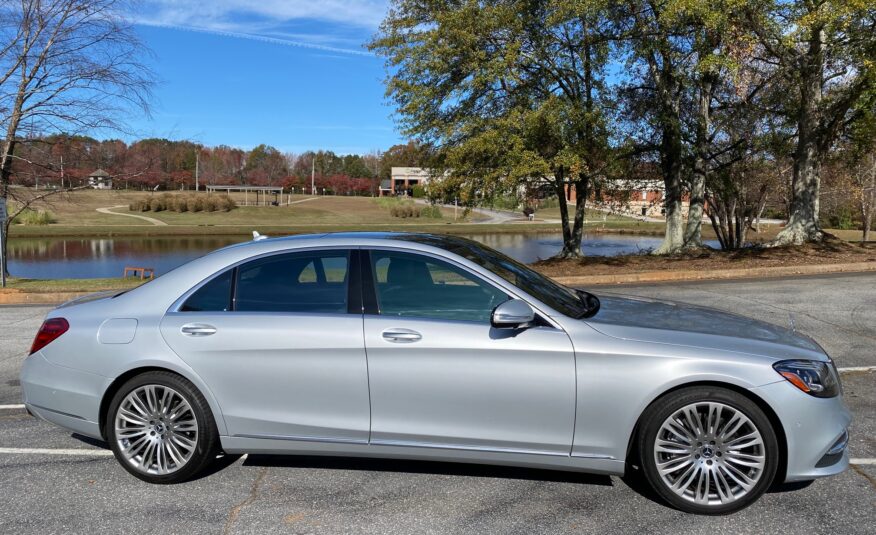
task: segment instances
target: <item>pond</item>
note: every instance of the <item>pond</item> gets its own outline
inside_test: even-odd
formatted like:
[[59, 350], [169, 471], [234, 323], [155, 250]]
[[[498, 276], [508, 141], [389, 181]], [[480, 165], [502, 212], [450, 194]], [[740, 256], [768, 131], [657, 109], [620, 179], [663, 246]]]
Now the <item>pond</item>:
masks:
[[[9, 240], [10, 271], [15, 277], [44, 279], [61, 278], [98, 278], [121, 277], [125, 266], [154, 268], [157, 276], [218, 248], [244, 241], [244, 237], [215, 236], [207, 237], [94, 238], [13, 238]], [[561, 233], [494, 233], [467, 236], [523, 262], [531, 262], [553, 256], [562, 248]], [[658, 247], [661, 237], [612, 234], [593, 234], [585, 237], [582, 248], [587, 256], [612, 256], [646, 251]], [[708, 243], [717, 248], [717, 243]]]

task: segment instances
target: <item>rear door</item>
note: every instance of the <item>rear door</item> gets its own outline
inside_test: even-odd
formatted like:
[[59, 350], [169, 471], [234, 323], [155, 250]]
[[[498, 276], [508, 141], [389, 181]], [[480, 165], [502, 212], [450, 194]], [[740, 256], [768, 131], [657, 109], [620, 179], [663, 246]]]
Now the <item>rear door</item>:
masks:
[[250, 261], [218, 275], [191, 294], [178, 310], [167, 314], [161, 325], [162, 334], [172, 348], [209, 386], [221, 406], [229, 434], [248, 437], [367, 443], [369, 429], [369, 403], [367, 369], [362, 330], [363, 323], [358, 284], [350, 284], [359, 271], [350, 269], [351, 260], [359, 251], [339, 250], [313, 250], [274, 255]]
[[366, 295], [372, 291], [377, 308], [363, 320], [368, 356], [372, 411], [371, 444], [381, 444], [504, 452], [570, 455], [573, 434], [575, 405], [575, 367], [573, 347], [565, 332], [546, 323], [525, 329], [495, 329], [489, 324], [493, 308], [510, 297], [504, 291], [456, 264], [425, 254], [387, 250], [371, 250], [370, 259], [363, 263], [363, 284], [372, 279], [372, 286], [365, 285]]

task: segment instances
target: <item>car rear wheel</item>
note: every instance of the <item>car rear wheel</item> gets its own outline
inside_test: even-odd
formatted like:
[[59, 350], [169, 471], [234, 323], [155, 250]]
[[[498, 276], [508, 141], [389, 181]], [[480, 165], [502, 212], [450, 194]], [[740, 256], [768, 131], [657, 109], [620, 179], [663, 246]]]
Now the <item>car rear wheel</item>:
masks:
[[109, 406], [106, 422], [106, 434], [116, 458], [128, 472], [145, 481], [153, 483], [175, 483], [187, 480], [203, 470], [216, 456], [218, 437], [215, 424], [206, 401], [198, 390], [187, 380], [173, 373], [156, 371], [138, 375], [127, 382], [118, 390]]
[[746, 507], [758, 499], [770, 486], [777, 470], [779, 451], [776, 435], [767, 416], [752, 400], [732, 390], [715, 387], [694, 387], [676, 391], [655, 402], [642, 417], [644, 423], [638, 444], [644, 475], [654, 490], [668, 503], [683, 511], [701, 514], [728, 514]]

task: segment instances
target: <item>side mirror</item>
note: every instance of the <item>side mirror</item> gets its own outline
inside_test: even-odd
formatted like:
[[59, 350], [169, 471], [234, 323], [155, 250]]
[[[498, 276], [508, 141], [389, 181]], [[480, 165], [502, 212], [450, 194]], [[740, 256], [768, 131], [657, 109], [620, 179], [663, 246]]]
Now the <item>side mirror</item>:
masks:
[[535, 313], [527, 302], [517, 299], [511, 299], [500, 304], [493, 310], [491, 318], [491, 323], [494, 328], [517, 328], [533, 322], [535, 318]]

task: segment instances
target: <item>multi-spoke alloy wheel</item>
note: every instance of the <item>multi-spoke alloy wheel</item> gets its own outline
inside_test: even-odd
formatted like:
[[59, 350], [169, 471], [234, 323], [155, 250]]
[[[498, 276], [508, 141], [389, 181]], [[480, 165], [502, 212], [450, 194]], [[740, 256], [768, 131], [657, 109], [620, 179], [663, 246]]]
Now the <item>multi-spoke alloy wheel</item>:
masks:
[[131, 473], [141, 479], [154, 483], [173, 483], [186, 480], [199, 472], [214, 459], [218, 446], [218, 433], [207, 403], [202, 394], [187, 380], [171, 372], [153, 371], [135, 377], [123, 385], [115, 394], [106, 414], [105, 434], [118, 461]]
[[725, 404], [713, 402], [702, 402], [690, 404], [678, 410], [664, 421], [657, 436], [654, 449], [655, 460], [661, 477], [668, 487], [680, 497], [701, 505], [727, 504], [737, 500], [753, 489], [763, 474], [765, 459], [764, 443], [761, 434], [749, 418], [739, 411]]
[[126, 461], [139, 471], [149, 474], [162, 475], [172, 473], [180, 469], [188, 463], [196, 449], [198, 437], [198, 422], [188, 401], [175, 390], [167, 386], [151, 384], [136, 388], [124, 398], [116, 413], [115, 424], [115, 437]]
[[676, 507], [689, 512], [721, 514], [738, 510], [753, 502], [767, 489], [776, 472], [778, 451], [777, 441], [768, 419], [758, 406], [740, 394], [725, 389], [700, 387], [678, 391], [655, 403], [642, 418], [648, 418], [640, 439], [639, 446], [645, 474], [657, 492]]

